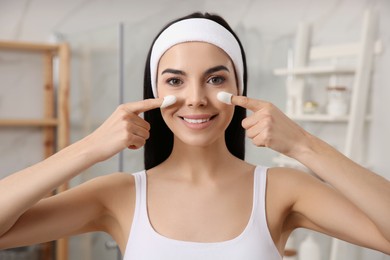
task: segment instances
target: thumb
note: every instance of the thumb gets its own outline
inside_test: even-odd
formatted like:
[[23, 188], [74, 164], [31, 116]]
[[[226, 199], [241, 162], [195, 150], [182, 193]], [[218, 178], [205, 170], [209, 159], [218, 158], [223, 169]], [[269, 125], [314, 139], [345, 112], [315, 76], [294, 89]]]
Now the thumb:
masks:
[[249, 98], [245, 96], [232, 96], [231, 101], [231, 102], [233, 105], [237, 105], [250, 110], [254, 112], [259, 110], [264, 106], [265, 102], [258, 100]]

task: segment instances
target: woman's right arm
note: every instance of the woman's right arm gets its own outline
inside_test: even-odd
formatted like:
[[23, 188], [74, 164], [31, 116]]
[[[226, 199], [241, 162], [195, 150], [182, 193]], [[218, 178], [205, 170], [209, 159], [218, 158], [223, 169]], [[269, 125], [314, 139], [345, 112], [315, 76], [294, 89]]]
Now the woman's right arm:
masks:
[[72, 145], [71, 145], [45, 160], [25, 169], [11, 175], [5, 178], [0, 181], [0, 204], [2, 208], [0, 212], [0, 236], [8, 231], [25, 211], [35, 204], [53, 190], [87, 168], [96, 163], [95, 159], [90, 155], [88, 141], [84, 139]]
[[[162, 103], [162, 99], [150, 99], [132, 103], [120, 105], [112, 115], [97, 129], [93, 133], [81, 140], [67, 147], [50, 157], [30, 167], [8, 176], [0, 181], [0, 203], [1, 207], [0, 216], [0, 248], [1, 246], [1, 237], [8, 232], [12, 232], [12, 228], [25, 212], [56, 188], [66, 182], [97, 162], [103, 161], [111, 157], [127, 147], [136, 149], [142, 147], [149, 136], [149, 131], [150, 127], [148, 123], [138, 116], [142, 112], [159, 107]], [[63, 200], [63, 205], [53, 205], [49, 207], [45, 207], [46, 210], [55, 209], [61, 212], [62, 208], [66, 208], [65, 203], [71, 203], [72, 199], [68, 200]], [[32, 219], [37, 216], [32, 213], [28, 217]], [[77, 210], [74, 215], [71, 218], [77, 218]], [[77, 196], [68, 196], [77, 200]], [[53, 202], [56, 200], [49, 200]]]

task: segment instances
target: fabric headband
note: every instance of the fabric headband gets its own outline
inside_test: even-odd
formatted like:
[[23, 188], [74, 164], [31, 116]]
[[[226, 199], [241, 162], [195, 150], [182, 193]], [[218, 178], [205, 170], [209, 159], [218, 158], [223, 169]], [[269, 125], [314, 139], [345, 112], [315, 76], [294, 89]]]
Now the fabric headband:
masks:
[[157, 69], [160, 58], [168, 49], [177, 44], [187, 42], [192, 42], [196, 41], [210, 43], [222, 49], [230, 58], [233, 62], [237, 77], [238, 83], [238, 92], [241, 96], [243, 92], [243, 61], [239, 44], [233, 35], [223, 26], [211, 20], [202, 18], [192, 18], [188, 19], [182, 20], [171, 25], [161, 33], [154, 43], [151, 54], [150, 62], [151, 84], [154, 97], [157, 97]]

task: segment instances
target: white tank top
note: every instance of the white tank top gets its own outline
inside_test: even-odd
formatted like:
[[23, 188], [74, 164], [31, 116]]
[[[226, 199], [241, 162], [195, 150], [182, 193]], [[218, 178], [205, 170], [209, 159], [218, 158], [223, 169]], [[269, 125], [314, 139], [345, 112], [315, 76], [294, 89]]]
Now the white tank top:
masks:
[[263, 167], [257, 166], [254, 175], [254, 186], [253, 203], [251, 215], [246, 227], [241, 234], [230, 240], [219, 242], [208, 243], [181, 241], [165, 237], [154, 230], [149, 220], [147, 208], [146, 172], [142, 171], [134, 174], [136, 187], [136, 202], [134, 215], [130, 233], [127, 244], [123, 260], [212, 260], [280, 260], [282, 259], [272, 239], [267, 225], [265, 209], [266, 178], [267, 168]]

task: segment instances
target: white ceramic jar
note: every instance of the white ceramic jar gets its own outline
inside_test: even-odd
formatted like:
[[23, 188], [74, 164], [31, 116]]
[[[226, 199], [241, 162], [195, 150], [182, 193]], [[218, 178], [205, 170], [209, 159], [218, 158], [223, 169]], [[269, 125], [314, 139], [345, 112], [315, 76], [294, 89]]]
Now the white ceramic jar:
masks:
[[335, 116], [343, 116], [347, 114], [348, 112], [347, 88], [343, 86], [331, 86], [327, 88], [328, 94], [328, 101], [326, 109], [328, 115]]

